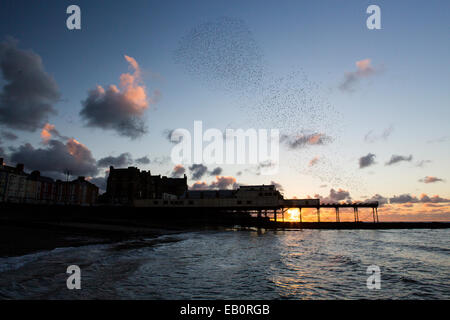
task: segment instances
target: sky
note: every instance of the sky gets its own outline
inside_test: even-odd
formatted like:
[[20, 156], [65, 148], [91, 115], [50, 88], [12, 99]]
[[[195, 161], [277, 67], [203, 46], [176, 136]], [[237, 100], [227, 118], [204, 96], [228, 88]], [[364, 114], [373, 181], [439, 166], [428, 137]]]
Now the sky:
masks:
[[[120, 1], [37, 1], [3, 0], [0, 6], [0, 152], [7, 163], [24, 162], [27, 170], [38, 170], [57, 179], [68, 169], [75, 175], [83, 175], [103, 188], [109, 165], [117, 167], [137, 166], [156, 174], [171, 176], [187, 175], [189, 186], [194, 189], [232, 188], [242, 184], [276, 184], [288, 198], [320, 197], [324, 202], [380, 200], [380, 220], [450, 220], [449, 162], [450, 158], [450, 85], [449, 42], [450, 3], [446, 1], [272, 1]], [[263, 164], [179, 164], [170, 158], [174, 145], [167, 137], [174, 129], [183, 128], [193, 133], [194, 121], [202, 121], [203, 129], [278, 129], [281, 137], [277, 174], [262, 174]], [[381, 29], [368, 30], [366, 8], [374, 3], [381, 9]], [[78, 5], [81, 11], [81, 30], [69, 30], [66, 25], [69, 5]]]

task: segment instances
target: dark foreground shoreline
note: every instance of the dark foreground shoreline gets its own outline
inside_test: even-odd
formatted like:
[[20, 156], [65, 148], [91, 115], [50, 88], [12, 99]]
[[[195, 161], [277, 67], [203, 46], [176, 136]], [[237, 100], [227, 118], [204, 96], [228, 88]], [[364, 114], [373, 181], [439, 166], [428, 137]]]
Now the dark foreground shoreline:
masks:
[[347, 230], [362, 229], [427, 229], [450, 228], [450, 223], [444, 222], [382, 222], [378, 223], [364, 222], [319, 222], [275, 222], [268, 219], [258, 219], [247, 215], [196, 209], [187, 211], [178, 209], [172, 210], [156, 211], [146, 208], [116, 207], [105, 207], [52, 206], [32, 205], [2, 204], [0, 208], [0, 257], [22, 255], [43, 250], [50, 250], [62, 247], [74, 247], [95, 244], [102, 244], [118, 242], [127, 240], [155, 238], [162, 235], [203, 229], [236, 227], [249, 228], [280, 229], [343, 229]]

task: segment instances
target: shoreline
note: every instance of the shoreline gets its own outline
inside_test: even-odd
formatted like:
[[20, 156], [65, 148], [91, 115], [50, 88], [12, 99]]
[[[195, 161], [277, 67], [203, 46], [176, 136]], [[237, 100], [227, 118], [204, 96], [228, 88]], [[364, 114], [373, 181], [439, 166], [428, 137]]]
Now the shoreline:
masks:
[[301, 223], [289, 222], [280, 222], [269, 225], [233, 225], [201, 224], [188, 226], [175, 223], [171, 224], [167, 223], [166, 228], [159, 224], [151, 227], [141, 227], [103, 223], [71, 222], [30, 222], [0, 219], [0, 258], [20, 256], [42, 251], [53, 250], [57, 248], [76, 247], [99, 244], [109, 244], [129, 241], [156, 238], [163, 235], [168, 235], [200, 230], [225, 229], [232, 227], [244, 230], [259, 229], [287, 231], [313, 230], [382, 230], [401, 229], [405, 230], [418, 229], [441, 229], [450, 227], [450, 223], [428, 222], [416, 222], [412, 224], [408, 222], [381, 222], [376, 225], [371, 223], [323, 222], [305, 222]]
[[7, 221], [3, 220], [0, 225], [0, 258], [14, 257], [44, 251], [53, 250], [57, 248], [78, 247], [89, 245], [118, 243], [124, 241], [156, 238], [160, 236], [180, 233], [182, 230], [177, 230], [150, 228], [140, 228], [102, 224], [78, 223], [24, 223], [17, 221]]

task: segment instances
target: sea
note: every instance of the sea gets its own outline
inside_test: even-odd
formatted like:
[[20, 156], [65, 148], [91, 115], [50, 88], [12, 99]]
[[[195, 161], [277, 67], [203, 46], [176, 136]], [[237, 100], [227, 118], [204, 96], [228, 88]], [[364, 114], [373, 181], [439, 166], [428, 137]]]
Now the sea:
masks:
[[[117, 243], [63, 248], [29, 254], [22, 256], [0, 258], [0, 299], [250, 299], [295, 299], [450, 299], [450, 229], [392, 230], [281, 230], [245, 229], [237, 228], [184, 232], [147, 239], [125, 241]], [[80, 289], [69, 289], [67, 285], [67, 268], [73, 265], [78, 266], [80, 271]]]

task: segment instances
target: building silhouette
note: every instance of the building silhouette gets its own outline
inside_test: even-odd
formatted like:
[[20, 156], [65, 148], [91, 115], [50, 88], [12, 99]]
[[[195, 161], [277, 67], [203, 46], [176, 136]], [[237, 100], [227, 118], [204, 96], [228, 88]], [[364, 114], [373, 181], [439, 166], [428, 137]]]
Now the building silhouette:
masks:
[[186, 174], [183, 178], [171, 178], [159, 175], [151, 175], [150, 171], [142, 171], [135, 167], [121, 168], [117, 169], [110, 165], [109, 175], [107, 181], [107, 187], [106, 194], [101, 197], [108, 203], [121, 204], [132, 204], [135, 199], [154, 199], [175, 198], [180, 197], [188, 190]]
[[82, 177], [69, 181], [54, 180], [48, 177], [41, 176], [40, 172], [36, 170], [29, 174], [24, 171], [24, 164], [17, 164], [16, 167], [8, 166], [3, 162], [3, 158], [0, 158], [0, 202], [24, 203], [41, 204], [56, 204], [79, 205], [92, 205], [96, 203], [98, 196], [99, 188]]

